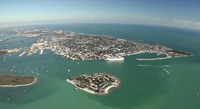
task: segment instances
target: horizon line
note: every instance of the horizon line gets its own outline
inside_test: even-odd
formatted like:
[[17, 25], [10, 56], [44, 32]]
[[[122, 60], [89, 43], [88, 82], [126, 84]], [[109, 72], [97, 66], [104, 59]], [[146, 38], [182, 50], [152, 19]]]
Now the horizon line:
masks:
[[39, 25], [37, 26], [42, 25], [54, 25], [69, 24], [105, 24], [103, 25], [110, 24], [114, 24], [118, 25], [116, 24], [123, 25], [135, 25], [150, 26], [162, 27], [171, 28], [182, 29], [193, 30], [200, 31], [200, 28], [196, 28], [184, 27], [177, 26], [165, 25], [154, 24], [142, 23], [129, 23], [113, 22], [106, 22], [108, 23], [104, 22], [49, 22], [41, 23], [37, 22], [33, 23], [25, 22], [18, 24], [20, 23], [15, 22], [13, 23], [0, 23], [0, 28], [12, 28], [19, 27], [30, 26]]

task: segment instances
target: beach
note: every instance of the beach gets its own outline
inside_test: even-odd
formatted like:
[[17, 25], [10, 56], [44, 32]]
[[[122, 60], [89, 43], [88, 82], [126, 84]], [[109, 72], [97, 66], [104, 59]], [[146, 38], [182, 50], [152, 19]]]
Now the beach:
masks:
[[23, 87], [32, 85], [36, 83], [37, 82], [37, 78], [34, 78], [34, 82], [30, 83], [31, 84], [26, 84], [14, 85], [0, 85], [0, 87]]

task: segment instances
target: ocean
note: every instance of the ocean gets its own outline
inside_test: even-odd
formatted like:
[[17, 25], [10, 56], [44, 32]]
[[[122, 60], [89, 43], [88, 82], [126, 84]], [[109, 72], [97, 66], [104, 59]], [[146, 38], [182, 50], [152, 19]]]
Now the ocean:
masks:
[[[40, 27], [52, 30], [61, 30], [79, 33], [102, 35], [107, 35], [113, 37], [145, 43], [152, 44], [159, 44], [170, 48], [185, 51], [194, 55], [190, 57], [178, 58], [173, 58], [165, 60], [147, 61], [139, 61], [135, 58], [156, 57], [156, 54], [142, 54], [130, 56], [126, 56], [123, 62], [112, 62], [100, 60], [90, 61], [75, 61], [63, 58], [50, 51], [45, 50], [43, 55], [35, 54], [31, 56], [27, 56], [17, 57], [23, 51], [0, 57], [0, 74], [28, 75], [37, 77], [37, 83], [31, 86], [26, 87], [6, 88], [0, 88], [0, 109], [61, 109], [140, 109], [200, 109], [200, 35], [200, 31], [194, 30], [167, 27], [140, 25], [116, 24], [55, 24], [53, 25], [42, 25], [26, 26], [29, 27]], [[84, 74], [101, 73], [108, 73], [115, 76], [121, 80], [120, 86], [116, 89], [112, 89], [108, 95], [100, 96], [92, 95], [80, 90], [76, 91], [74, 90], [74, 86], [67, 82], [66, 79], [80, 74]], [[27, 47], [37, 40], [37, 38], [26, 38], [13, 35], [9, 35], [5, 36], [0, 36], [0, 39], [11, 38], [11, 39], [5, 42], [0, 42], [0, 49], [20, 47]], [[69, 68], [71, 72], [67, 72]]]

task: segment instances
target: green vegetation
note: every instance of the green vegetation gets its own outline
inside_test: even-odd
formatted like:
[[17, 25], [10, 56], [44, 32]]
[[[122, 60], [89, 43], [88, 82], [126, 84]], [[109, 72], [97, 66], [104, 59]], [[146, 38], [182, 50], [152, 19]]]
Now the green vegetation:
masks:
[[19, 86], [29, 85], [35, 82], [37, 80], [33, 77], [25, 76], [20, 76], [8, 75], [4, 74], [6, 75], [0, 75], [0, 85], [2, 86], [6, 85], [5, 86], [7, 85], [14, 86], [18, 85], [16, 86], [20, 85]]

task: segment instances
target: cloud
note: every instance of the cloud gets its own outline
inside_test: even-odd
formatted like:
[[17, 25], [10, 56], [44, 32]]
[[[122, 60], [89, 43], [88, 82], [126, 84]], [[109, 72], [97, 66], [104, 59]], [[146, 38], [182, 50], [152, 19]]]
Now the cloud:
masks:
[[187, 28], [200, 29], [200, 21], [195, 21], [185, 20], [181, 20], [173, 19], [173, 21], [174, 25], [178, 25], [176, 26]]
[[175, 19], [172, 21], [179, 23], [180, 23], [180, 21], [176, 19]]
[[200, 22], [195, 22], [199, 25], [200, 25]]
[[[131, 17], [127, 18], [127, 22], [135, 24], [143, 24], [158, 25], [167, 26], [178, 27], [185, 28], [196, 29], [200, 29], [200, 21], [193, 21], [187, 20], [171, 19], [173, 20], [160, 18], [154, 17], [150, 17], [142, 16], [139, 18], [135, 17]], [[124, 23], [124, 20], [123, 21]]]
[[182, 22], [185, 24], [192, 24], [193, 22], [186, 20]]

